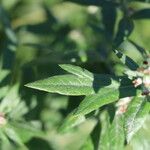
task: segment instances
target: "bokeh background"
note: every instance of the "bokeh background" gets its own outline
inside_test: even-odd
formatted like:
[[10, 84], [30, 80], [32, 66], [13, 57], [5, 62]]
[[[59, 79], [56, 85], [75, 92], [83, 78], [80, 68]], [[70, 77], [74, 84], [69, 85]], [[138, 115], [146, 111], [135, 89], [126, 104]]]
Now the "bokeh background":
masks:
[[[83, 0], [16, 0], [0, 0], [0, 65], [1, 67], [0, 76], [2, 76], [2, 72], [7, 70], [9, 73], [3, 82], [0, 81], [0, 98], [3, 100], [12, 86], [17, 85], [16, 91], [18, 96], [24, 104], [25, 113], [19, 119], [34, 124], [37, 130], [30, 134], [30, 132], [23, 132], [22, 127], [11, 125], [24, 143], [25, 143], [27, 148], [33, 150], [80, 150], [94, 150], [94, 134], [90, 140], [89, 136], [94, 127], [94, 121], [87, 122], [74, 131], [67, 133], [69, 134], [61, 135], [57, 132], [67, 115], [75, 109], [84, 97], [69, 97], [56, 94], [51, 94], [30, 89], [24, 86], [27, 83], [55, 75], [65, 73], [59, 68], [58, 64], [74, 64], [85, 68], [92, 72], [106, 74], [123, 75], [125, 68], [114, 55], [112, 49], [118, 47], [137, 62], [141, 64], [143, 60], [144, 50], [150, 51], [150, 11], [148, 11], [142, 16], [130, 20], [126, 19], [126, 15], [131, 15], [135, 12], [144, 9], [150, 10], [150, 6], [149, 1], [124, 1], [118, 0], [102, 2], [98, 2], [96, 6], [93, 0], [93, 5], [85, 5]], [[149, 119], [143, 128], [126, 149], [147, 150], [150, 148], [150, 132], [148, 128], [150, 120]], [[15, 142], [11, 142], [11, 146], [4, 143], [2, 149], [17, 149]], [[45, 136], [35, 135], [38, 129], [43, 131], [46, 135]], [[17, 101], [10, 96], [11, 103], [7, 103], [8, 107], [12, 104], [12, 100]], [[17, 105], [12, 109], [16, 109], [16, 114], [20, 112]], [[19, 149], [24, 149], [24, 147], [20, 147]], [[12, 119], [10, 119], [10, 125]], [[122, 19], [122, 24], [120, 23]]]

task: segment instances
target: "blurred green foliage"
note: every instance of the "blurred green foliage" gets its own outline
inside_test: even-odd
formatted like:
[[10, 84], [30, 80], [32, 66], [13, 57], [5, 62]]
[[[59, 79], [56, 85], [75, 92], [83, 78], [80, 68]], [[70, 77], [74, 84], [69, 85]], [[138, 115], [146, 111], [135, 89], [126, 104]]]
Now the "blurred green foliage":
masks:
[[[104, 0], [17, 0], [0, 0], [0, 100], [0, 114], [6, 118], [6, 125], [0, 125], [0, 150], [27, 150], [35, 150], [99, 150], [99, 146], [100, 132], [105, 133], [106, 129], [101, 130], [101, 126], [107, 126], [109, 121], [108, 114], [104, 111], [100, 119], [104, 123], [100, 125], [95, 119], [88, 119], [84, 121], [84, 117], [79, 118], [79, 125], [74, 127], [69, 133], [60, 134], [58, 129], [62, 124], [69, 113], [73, 111], [79, 104], [84, 97], [78, 96], [64, 96], [56, 94], [52, 94], [29, 89], [23, 86], [30, 82], [47, 77], [64, 73], [58, 66], [58, 64], [74, 64], [85, 68], [92, 72], [105, 74], [120, 75], [124, 74], [125, 68], [116, 57], [112, 49], [115, 47], [119, 48], [124, 53], [134, 59], [141, 66], [146, 54], [150, 52], [150, 0], [114, 0], [110, 1]], [[131, 150], [149, 150], [150, 146], [149, 117], [143, 127], [133, 139], [129, 145], [124, 149]], [[114, 104], [107, 107], [103, 106], [102, 110], [106, 110], [113, 116]], [[70, 118], [71, 122], [75, 118]]]

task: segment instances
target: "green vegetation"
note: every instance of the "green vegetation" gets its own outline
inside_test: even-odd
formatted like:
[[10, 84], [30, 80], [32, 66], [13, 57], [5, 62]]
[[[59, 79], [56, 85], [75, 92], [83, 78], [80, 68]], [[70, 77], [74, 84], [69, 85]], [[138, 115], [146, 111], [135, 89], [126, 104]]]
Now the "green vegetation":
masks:
[[8, 0], [1, 0], [0, 3], [0, 150], [150, 150], [150, 132], [149, 128], [150, 120], [150, 14], [150, 0], [113, 0], [111, 1], [105, 0]]

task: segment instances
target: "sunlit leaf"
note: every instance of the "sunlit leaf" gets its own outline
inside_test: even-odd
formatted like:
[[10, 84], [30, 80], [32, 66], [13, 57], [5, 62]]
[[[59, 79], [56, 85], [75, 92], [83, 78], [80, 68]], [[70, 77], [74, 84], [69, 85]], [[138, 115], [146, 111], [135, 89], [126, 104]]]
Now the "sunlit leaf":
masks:
[[12, 140], [12, 141], [20, 146], [23, 146], [24, 145], [20, 138], [17, 134], [13, 129], [12, 127], [6, 127], [4, 130], [4, 131], [8, 138]]
[[67, 64], [63, 64], [58, 66], [60, 66], [60, 67], [70, 73], [78, 76], [82, 78], [90, 78], [88, 79], [93, 80], [93, 74], [87, 70], [77, 66]]
[[89, 95], [97, 93], [102, 87], [106, 86], [109, 88], [113, 88], [120, 85], [119, 84], [119, 83], [115, 80], [108, 75], [96, 75], [89, 72], [78, 67], [67, 65], [63, 65], [60, 67], [62, 67], [69, 72], [70, 72], [76, 75], [72, 75], [69, 74], [65, 75], [61, 75], [55, 76], [42, 80], [37, 81], [32, 83], [27, 84], [26, 86], [29, 87], [44, 91], [57, 93], [67, 95]]
[[135, 97], [131, 102], [128, 107], [127, 112], [125, 115], [125, 125], [127, 141], [130, 142], [130, 141], [134, 135], [143, 125], [147, 116], [150, 111], [150, 104], [147, 100], [146, 98], [142, 97], [141, 98]]
[[101, 117], [102, 129], [99, 145], [99, 150], [108, 150], [110, 149], [115, 150], [120, 149], [118, 150], [123, 150], [124, 148], [124, 137], [125, 139], [124, 131], [124, 127], [123, 125], [124, 121], [123, 116], [119, 115], [116, 115], [112, 123], [111, 123], [109, 119], [110, 119], [107, 113], [105, 112], [104, 112]]
[[116, 101], [120, 98], [121, 98], [129, 96], [134, 96], [138, 93], [133, 86], [134, 85], [129, 85], [127, 86], [122, 86], [118, 88], [117, 87], [112, 89], [108, 89], [106, 88], [101, 89], [99, 93], [98, 94], [92, 95], [85, 97], [85, 98], [80, 104], [75, 114], [76, 115], [84, 115], [90, 113], [90, 112], [99, 108], [105, 105]]

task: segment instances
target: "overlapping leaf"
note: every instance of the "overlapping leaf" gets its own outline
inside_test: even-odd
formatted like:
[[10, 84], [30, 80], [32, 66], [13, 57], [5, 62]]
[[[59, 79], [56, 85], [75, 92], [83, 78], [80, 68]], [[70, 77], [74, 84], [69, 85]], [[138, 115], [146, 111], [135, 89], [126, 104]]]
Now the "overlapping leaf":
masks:
[[136, 90], [133, 86], [131, 82], [127, 77], [111, 78], [111, 76], [107, 75], [97, 75], [93, 74], [88, 71], [76, 66], [70, 65], [61, 65], [62, 68], [73, 74], [74, 75], [66, 74], [68, 75], [63, 75], [51, 77], [47, 79], [42, 80], [27, 84], [26, 86], [33, 88], [50, 92], [61, 93], [59, 94], [70, 95], [89, 95], [82, 102], [79, 106], [77, 112], [74, 114], [79, 115], [83, 115], [88, 113], [102, 106], [115, 101], [121, 98], [128, 96], [132, 96], [136, 95]]
[[124, 86], [112, 89], [103, 88], [98, 94], [87, 96], [80, 104], [75, 114], [76, 115], [84, 115], [89, 113], [94, 110], [98, 109], [98, 108], [110, 103], [117, 101], [120, 97], [121, 98], [129, 96], [133, 96], [137, 95], [139, 91], [135, 91], [135, 88], [131, 85], [127, 85], [129, 86]]
[[137, 63], [128, 56], [127, 56], [121, 52], [117, 50], [114, 50], [114, 51], [117, 56], [121, 61], [122, 63], [126, 65], [129, 69], [133, 70], [137, 70], [138, 66], [139, 67]]
[[71, 73], [73, 74], [61, 75], [55, 76], [42, 80], [27, 84], [26, 86], [29, 87], [45, 91], [50, 92], [62, 94], [67, 95], [91, 95], [99, 92], [100, 88], [106, 86], [109, 88], [113, 88], [117, 86], [119, 86], [118, 82], [110, 76], [108, 75], [99, 75], [93, 74], [86, 70], [76, 66], [70, 65], [61, 65], [61, 67]]

